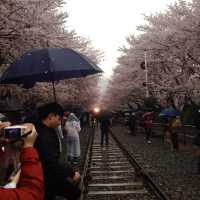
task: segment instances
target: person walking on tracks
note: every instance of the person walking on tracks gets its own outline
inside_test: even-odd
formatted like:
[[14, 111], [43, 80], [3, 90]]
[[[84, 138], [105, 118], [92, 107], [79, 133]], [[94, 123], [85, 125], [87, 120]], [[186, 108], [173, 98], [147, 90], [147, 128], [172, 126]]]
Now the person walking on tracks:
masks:
[[147, 115], [144, 120], [144, 124], [146, 135], [146, 137], [147, 143], [151, 143], [151, 142], [150, 138], [152, 134], [153, 122], [152, 116], [148, 115]]
[[99, 121], [100, 121], [101, 138], [101, 145], [105, 144], [104, 143], [104, 140], [107, 146], [109, 143], [109, 134], [111, 126], [111, 120], [109, 115], [103, 114], [105, 115], [101, 116]]
[[173, 151], [177, 151], [178, 153], [179, 149], [179, 144], [178, 131], [182, 126], [182, 124], [179, 116], [177, 116], [171, 119], [171, 135], [172, 147]]
[[135, 130], [136, 121], [135, 117], [135, 113], [132, 112], [129, 116], [128, 121], [127, 123], [130, 131], [130, 134], [134, 136], [136, 135]]

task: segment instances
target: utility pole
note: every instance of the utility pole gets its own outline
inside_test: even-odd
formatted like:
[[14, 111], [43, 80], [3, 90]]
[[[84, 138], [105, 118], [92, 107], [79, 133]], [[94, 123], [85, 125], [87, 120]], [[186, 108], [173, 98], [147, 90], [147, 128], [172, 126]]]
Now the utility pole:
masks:
[[144, 54], [145, 64], [145, 75], [146, 89], [146, 98], [150, 97], [149, 96], [148, 82], [148, 69], [147, 56], [147, 50], [144, 50]]

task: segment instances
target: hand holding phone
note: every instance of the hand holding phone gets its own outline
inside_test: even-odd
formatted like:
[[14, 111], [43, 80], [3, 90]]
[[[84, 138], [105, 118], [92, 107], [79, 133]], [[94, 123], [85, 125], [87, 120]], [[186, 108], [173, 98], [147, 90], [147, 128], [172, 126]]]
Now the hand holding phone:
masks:
[[33, 147], [33, 146], [38, 135], [37, 133], [34, 125], [30, 123], [27, 123], [23, 125], [26, 127], [26, 132], [25, 130], [26, 137], [23, 137], [24, 143], [24, 148], [27, 147]]
[[14, 139], [20, 139], [26, 134], [25, 130], [26, 132], [26, 127], [23, 125], [16, 125], [14, 126], [9, 126], [4, 128], [4, 136], [5, 138], [13, 140]]

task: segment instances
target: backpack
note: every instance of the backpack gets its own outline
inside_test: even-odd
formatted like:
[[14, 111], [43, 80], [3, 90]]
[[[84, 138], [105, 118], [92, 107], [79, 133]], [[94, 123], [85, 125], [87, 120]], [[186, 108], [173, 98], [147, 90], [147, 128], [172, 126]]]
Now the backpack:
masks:
[[181, 118], [175, 118], [172, 122], [171, 127], [174, 128], [178, 128], [182, 127], [182, 123], [180, 119]]

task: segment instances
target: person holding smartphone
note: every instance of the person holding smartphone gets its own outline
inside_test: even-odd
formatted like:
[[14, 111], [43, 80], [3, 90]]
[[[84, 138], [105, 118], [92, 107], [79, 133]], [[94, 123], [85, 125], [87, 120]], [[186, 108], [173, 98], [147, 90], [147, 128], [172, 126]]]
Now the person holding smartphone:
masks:
[[[30, 132], [30, 134], [23, 138], [22, 137], [23, 143], [23, 147], [21, 151], [20, 157], [21, 163], [21, 168], [18, 172], [13, 178], [13, 182], [17, 183], [16, 184], [16, 188], [0, 188], [0, 200], [43, 200], [44, 196], [44, 184], [42, 167], [37, 151], [33, 147], [34, 144], [37, 137], [37, 133], [33, 124], [24, 124], [26, 127], [26, 132]], [[4, 137], [0, 137], [1, 142], [0, 143], [1, 145], [5, 145], [6, 143], [11, 142], [9, 139], [5, 139]], [[10, 125], [9, 124], [5, 122], [6, 123], [0, 123], [0, 130], [1, 130], [6, 127]]]

